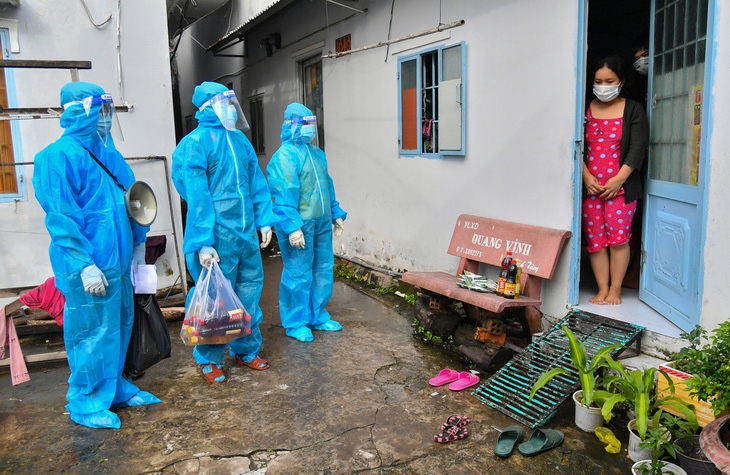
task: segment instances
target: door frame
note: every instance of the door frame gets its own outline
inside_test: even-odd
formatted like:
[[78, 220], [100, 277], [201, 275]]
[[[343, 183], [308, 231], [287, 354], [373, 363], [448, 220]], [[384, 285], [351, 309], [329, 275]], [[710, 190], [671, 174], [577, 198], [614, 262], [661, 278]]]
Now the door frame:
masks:
[[[574, 204], [574, 211], [572, 224], [571, 257], [569, 300], [568, 304], [572, 306], [578, 305], [580, 296], [581, 237], [582, 227], [581, 213], [582, 205], [582, 179], [583, 129], [585, 102], [587, 47], [587, 34], [588, 4], [590, 0], [580, 0], [578, 7], [578, 30], [576, 48], [576, 116], [572, 148], [573, 168], [572, 180]], [[693, 319], [694, 324], [700, 324], [702, 300], [704, 286], [705, 246], [707, 235], [707, 214], [709, 197], [710, 159], [710, 146], [713, 133], [714, 103], [711, 99], [713, 95], [716, 59], [718, 50], [717, 23], [720, 16], [718, 12], [719, 7], [717, 0], [708, 0], [707, 40], [706, 61], [710, 61], [705, 65], [703, 94], [710, 99], [703, 103], [702, 120], [702, 135], [700, 143], [700, 167], [701, 195], [698, 201], [700, 221], [698, 243], [699, 247], [698, 292], [696, 315]], [[654, 30], [655, 0], [651, 0], [650, 27], [650, 71], [653, 70]], [[645, 260], [644, 234], [641, 248], [642, 264]], [[652, 81], [649, 80], [648, 93], [651, 100]], [[647, 213], [641, 226], [646, 226]], [[651, 107], [648, 114], [651, 119]], [[644, 278], [642, 265], [642, 283]]]
[[574, 210], [572, 222], [572, 234], [570, 256], [570, 273], [569, 306], [575, 306], [579, 304], [579, 291], [581, 260], [582, 224], [581, 214], [582, 204], [582, 175], [584, 136], [585, 98], [587, 59], [587, 40], [588, 0], [581, 0], [578, 5], [578, 31], [576, 49], [576, 81], [575, 85], [576, 97], [576, 112], [572, 151], [573, 169], [572, 173], [573, 203]]

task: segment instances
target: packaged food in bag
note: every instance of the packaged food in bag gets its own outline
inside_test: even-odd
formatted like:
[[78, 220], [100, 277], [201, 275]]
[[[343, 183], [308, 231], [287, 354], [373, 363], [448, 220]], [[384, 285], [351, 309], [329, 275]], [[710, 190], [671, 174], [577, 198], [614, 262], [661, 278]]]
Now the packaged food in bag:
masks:
[[225, 344], [251, 333], [251, 316], [246, 310], [217, 263], [213, 261], [209, 269], [203, 269], [201, 275], [186, 312], [180, 335], [185, 345], [192, 346], [203, 344]]

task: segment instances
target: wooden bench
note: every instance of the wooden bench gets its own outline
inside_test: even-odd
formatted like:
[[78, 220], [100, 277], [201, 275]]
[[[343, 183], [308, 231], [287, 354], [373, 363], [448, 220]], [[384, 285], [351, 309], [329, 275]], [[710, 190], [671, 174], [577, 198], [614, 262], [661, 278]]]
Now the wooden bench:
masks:
[[[461, 302], [467, 315], [479, 324], [486, 320], [511, 318], [520, 321], [525, 342], [531, 342], [533, 332], [539, 331], [541, 314], [539, 308], [541, 304], [540, 296], [542, 279], [552, 279], [560, 255], [566, 241], [571, 235], [570, 231], [552, 229], [469, 215], [461, 215], [457, 221], [447, 253], [461, 258], [456, 275], [439, 272], [407, 272], [403, 275], [402, 280], [421, 289], [430, 299], [429, 307], [438, 310], [444, 309], [454, 301]], [[508, 299], [494, 293], [482, 293], [458, 287], [456, 284], [464, 270], [479, 274], [479, 262], [500, 267], [502, 258], [510, 250], [514, 259], [522, 260], [523, 266], [520, 283], [521, 291], [518, 299]]]

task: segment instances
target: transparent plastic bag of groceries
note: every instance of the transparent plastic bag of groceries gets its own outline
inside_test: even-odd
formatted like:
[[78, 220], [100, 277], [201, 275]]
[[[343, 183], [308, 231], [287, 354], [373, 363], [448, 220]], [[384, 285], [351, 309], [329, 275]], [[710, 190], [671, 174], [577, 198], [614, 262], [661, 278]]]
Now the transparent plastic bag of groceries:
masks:
[[233, 290], [232, 286], [221, 270], [217, 262], [213, 261], [209, 269], [203, 269], [186, 312], [180, 335], [185, 345], [190, 346], [205, 344], [225, 344], [251, 333], [251, 317]]

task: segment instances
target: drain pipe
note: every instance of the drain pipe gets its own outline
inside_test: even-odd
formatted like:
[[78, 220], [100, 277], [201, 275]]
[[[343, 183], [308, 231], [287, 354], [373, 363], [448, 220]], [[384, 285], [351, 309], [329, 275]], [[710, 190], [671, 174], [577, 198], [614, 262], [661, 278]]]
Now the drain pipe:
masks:
[[403, 273], [396, 272], [391, 270], [378, 267], [368, 264], [356, 258], [340, 255], [335, 253], [334, 256], [340, 259], [355, 263], [356, 264], [363, 267], [395, 277], [402, 277]]

